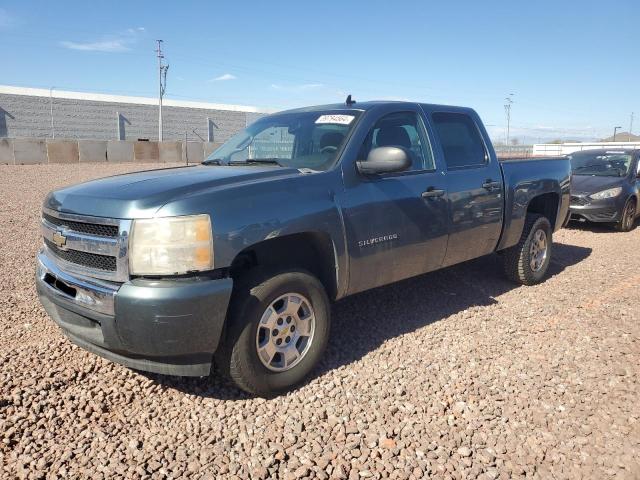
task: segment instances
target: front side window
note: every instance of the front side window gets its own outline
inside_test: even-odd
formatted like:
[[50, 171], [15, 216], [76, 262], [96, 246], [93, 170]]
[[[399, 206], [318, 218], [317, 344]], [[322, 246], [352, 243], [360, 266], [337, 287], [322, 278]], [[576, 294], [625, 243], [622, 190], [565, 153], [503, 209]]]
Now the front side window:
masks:
[[486, 154], [483, 141], [474, 120], [469, 116], [465, 114], [444, 112], [437, 112], [432, 115], [434, 127], [440, 140], [443, 150], [446, 163], [448, 169], [482, 166], [486, 164]]
[[581, 151], [569, 155], [572, 168], [572, 174], [577, 175], [602, 176], [622, 177], [628, 175], [632, 162], [632, 155], [624, 152], [608, 152], [604, 153], [598, 152]]
[[258, 120], [231, 138], [211, 154], [204, 163], [240, 164], [245, 163], [270, 163], [281, 166], [319, 171], [328, 170], [337, 160], [337, 156], [350, 132], [354, 128], [361, 111], [328, 111], [296, 112], [271, 115]]
[[360, 159], [366, 160], [369, 152], [374, 148], [386, 146], [403, 147], [409, 154], [412, 161], [411, 170], [433, 170], [435, 166], [431, 148], [427, 139], [425, 130], [416, 112], [399, 112], [386, 115], [379, 119], [366, 137], [359, 154]]

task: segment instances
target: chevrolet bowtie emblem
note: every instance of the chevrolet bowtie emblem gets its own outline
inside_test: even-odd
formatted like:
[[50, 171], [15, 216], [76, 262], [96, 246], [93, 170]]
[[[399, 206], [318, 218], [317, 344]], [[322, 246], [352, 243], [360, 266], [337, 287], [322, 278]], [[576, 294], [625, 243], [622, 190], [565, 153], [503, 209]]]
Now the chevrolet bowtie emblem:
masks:
[[56, 231], [53, 235], [52, 240], [58, 247], [63, 247], [66, 243], [66, 237], [61, 233]]

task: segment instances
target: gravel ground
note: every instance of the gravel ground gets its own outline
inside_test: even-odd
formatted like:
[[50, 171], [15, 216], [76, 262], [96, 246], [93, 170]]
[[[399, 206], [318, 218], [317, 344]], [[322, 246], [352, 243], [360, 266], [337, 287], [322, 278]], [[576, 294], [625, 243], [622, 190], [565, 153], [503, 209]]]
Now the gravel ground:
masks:
[[638, 376], [640, 369], [640, 228], [626, 234], [593, 227], [575, 227], [557, 233], [551, 278], [539, 286], [516, 288], [502, 279], [498, 258], [492, 256], [346, 299], [333, 306], [333, 332], [325, 359], [310, 381], [295, 392], [270, 400], [248, 397], [220, 379], [184, 379], [142, 374], [106, 361], [73, 346], [46, 315], [37, 300], [33, 280], [34, 256], [39, 247], [38, 222], [41, 201], [48, 190], [82, 180], [144, 168], [139, 165], [85, 166], [0, 166], [0, 220], [3, 242], [0, 265], [0, 477], [193, 478], [447, 478], [640, 478], [640, 410]]

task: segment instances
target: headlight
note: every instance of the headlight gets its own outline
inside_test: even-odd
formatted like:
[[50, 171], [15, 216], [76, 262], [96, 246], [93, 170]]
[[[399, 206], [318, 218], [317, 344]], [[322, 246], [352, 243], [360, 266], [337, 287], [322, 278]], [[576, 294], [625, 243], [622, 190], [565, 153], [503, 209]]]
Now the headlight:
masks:
[[130, 273], [136, 275], [173, 275], [196, 271], [213, 270], [213, 249], [212, 230], [210, 216], [205, 215], [182, 216], [134, 220], [130, 238], [129, 261]]
[[598, 192], [589, 196], [593, 199], [598, 200], [616, 197], [617, 196], [621, 193], [622, 189], [621, 187], [617, 187], [613, 188]]

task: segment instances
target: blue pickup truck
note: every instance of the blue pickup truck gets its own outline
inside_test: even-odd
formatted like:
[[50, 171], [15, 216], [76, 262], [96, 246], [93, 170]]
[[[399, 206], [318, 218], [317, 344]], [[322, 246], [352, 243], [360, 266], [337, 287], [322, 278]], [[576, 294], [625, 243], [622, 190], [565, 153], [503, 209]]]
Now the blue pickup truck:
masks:
[[42, 220], [43, 247], [37, 258], [37, 289], [43, 306], [73, 342], [92, 352], [135, 369], [171, 375], [208, 376], [214, 365], [245, 391], [266, 396], [282, 392], [302, 381], [320, 359], [329, 337], [330, 301], [496, 252], [503, 258], [507, 278], [528, 286], [544, 280], [552, 253], [552, 234], [566, 222], [569, 210], [571, 167], [567, 158], [499, 162], [484, 126], [473, 109], [403, 102], [351, 103], [296, 109], [263, 117], [227, 141], [201, 165], [148, 171], [96, 180], [51, 192], [44, 201]]

